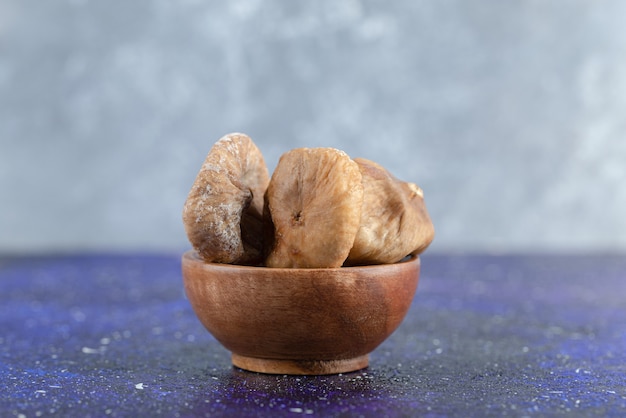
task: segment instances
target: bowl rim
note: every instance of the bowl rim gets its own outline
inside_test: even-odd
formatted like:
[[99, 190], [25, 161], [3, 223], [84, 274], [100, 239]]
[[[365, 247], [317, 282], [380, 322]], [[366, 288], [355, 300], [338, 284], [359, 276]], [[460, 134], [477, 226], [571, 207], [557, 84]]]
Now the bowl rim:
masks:
[[200, 257], [197, 251], [192, 249], [184, 252], [182, 256], [183, 260], [208, 267], [220, 268], [247, 271], [291, 271], [308, 272], [319, 271], [334, 272], [360, 270], [368, 270], [396, 268], [400, 265], [417, 263], [420, 264], [420, 255], [411, 253], [398, 262], [385, 264], [364, 265], [335, 267], [307, 268], [279, 268], [263, 266], [254, 266], [231, 264], [223, 263], [207, 262]]

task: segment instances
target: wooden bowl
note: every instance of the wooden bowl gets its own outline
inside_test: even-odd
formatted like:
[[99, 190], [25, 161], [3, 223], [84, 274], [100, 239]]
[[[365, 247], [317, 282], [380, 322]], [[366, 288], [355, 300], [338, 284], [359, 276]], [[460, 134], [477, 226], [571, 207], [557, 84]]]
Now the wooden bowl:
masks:
[[358, 370], [368, 366], [370, 353], [386, 339], [399, 325], [410, 307], [418, 282], [420, 267], [419, 257], [412, 256], [397, 264], [323, 269], [298, 269], [253, 267], [208, 263], [199, 258], [195, 252], [189, 251], [182, 256], [182, 268], [185, 291], [199, 320], [222, 345], [232, 352], [232, 363], [237, 367], [255, 372], [279, 374], [332, 374]]

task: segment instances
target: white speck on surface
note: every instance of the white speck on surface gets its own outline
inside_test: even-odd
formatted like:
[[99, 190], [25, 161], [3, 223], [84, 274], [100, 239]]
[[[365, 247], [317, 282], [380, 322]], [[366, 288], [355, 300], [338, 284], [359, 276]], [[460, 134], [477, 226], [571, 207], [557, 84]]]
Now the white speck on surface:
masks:
[[142, 383], [137, 383], [139, 384], [135, 384], [135, 388], [141, 390], [145, 389], [144, 388], [144, 384]]
[[100, 348], [94, 348], [86, 347], [82, 347], [81, 351], [85, 354], [102, 354], [104, 350], [104, 347]]
[[302, 413], [303, 411], [303, 409], [301, 408], [290, 408], [289, 411], [291, 412], [298, 413]]
[[71, 315], [75, 322], [84, 322], [86, 319], [86, 314], [79, 309], [75, 308], [71, 310]]

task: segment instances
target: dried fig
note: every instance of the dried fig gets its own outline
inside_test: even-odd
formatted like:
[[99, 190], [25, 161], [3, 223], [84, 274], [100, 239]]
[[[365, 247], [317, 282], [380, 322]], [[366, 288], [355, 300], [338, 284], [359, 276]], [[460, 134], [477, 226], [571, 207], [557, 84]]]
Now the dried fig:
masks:
[[384, 168], [378, 164], [362, 158], [355, 159], [361, 172], [364, 189], [364, 195], [359, 228], [352, 248], [346, 261], [346, 265], [357, 265], [395, 263], [411, 253], [420, 253], [430, 244], [434, 236], [434, 228], [427, 211], [424, 202], [422, 190], [414, 184], [398, 180]]
[[301, 148], [289, 151], [282, 156], [271, 178], [266, 197], [269, 213], [275, 229], [273, 247], [266, 260], [268, 267], [319, 268], [341, 267], [353, 244], [360, 222], [363, 197], [363, 187], [358, 166], [344, 152], [331, 148]]
[[262, 154], [249, 137], [243, 134], [234, 133], [225, 136], [216, 142], [208, 154], [201, 169], [194, 182], [183, 209], [183, 220], [188, 237], [193, 246], [205, 261], [212, 262], [254, 265], [261, 262], [263, 257], [262, 218], [264, 197], [269, 181], [269, 174]]

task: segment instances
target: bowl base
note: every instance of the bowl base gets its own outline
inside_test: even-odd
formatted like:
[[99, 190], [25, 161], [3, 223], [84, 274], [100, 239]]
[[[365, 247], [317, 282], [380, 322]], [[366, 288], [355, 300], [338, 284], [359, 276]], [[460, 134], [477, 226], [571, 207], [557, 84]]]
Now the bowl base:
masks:
[[290, 360], [257, 358], [240, 355], [232, 353], [232, 364], [237, 367], [245, 370], [262, 373], [269, 374], [308, 375], [321, 375], [345, 373], [359, 370], [368, 366], [369, 362], [369, 355], [364, 355], [348, 359], [330, 360]]

